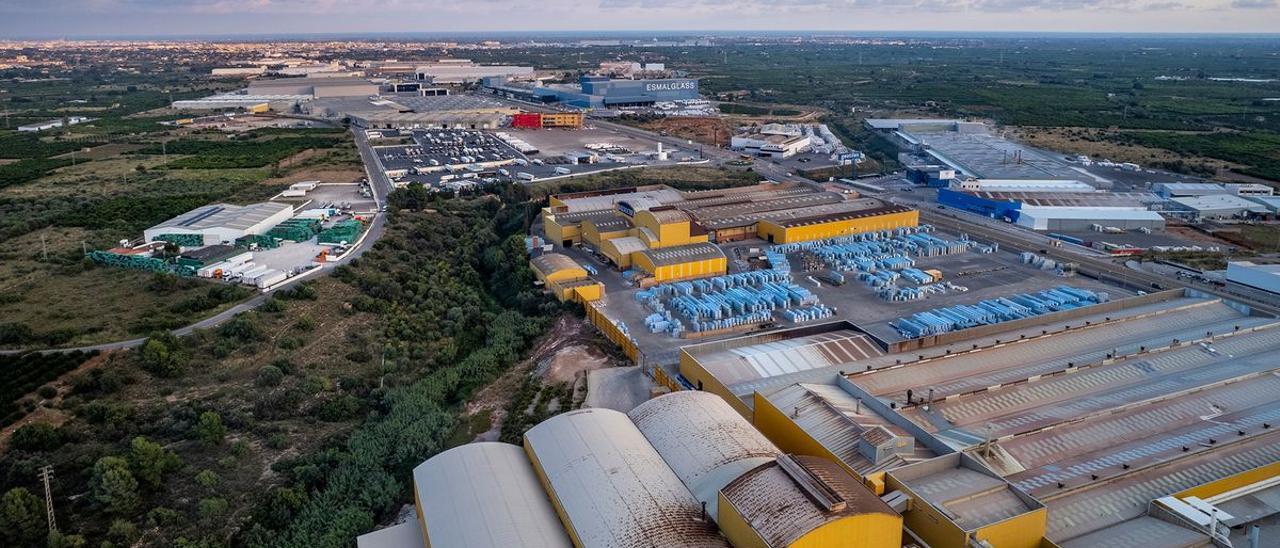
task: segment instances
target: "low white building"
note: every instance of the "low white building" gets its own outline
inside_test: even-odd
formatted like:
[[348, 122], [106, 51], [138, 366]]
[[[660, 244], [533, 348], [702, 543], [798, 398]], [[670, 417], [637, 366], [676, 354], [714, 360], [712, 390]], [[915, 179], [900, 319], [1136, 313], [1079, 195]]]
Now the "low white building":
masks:
[[1018, 210], [1017, 224], [1036, 230], [1061, 231], [1073, 231], [1086, 230], [1095, 224], [1129, 230], [1142, 228], [1161, 229], [1165, 227], [1165, 219], [1159, 213], [1141, 208], [1109, 207], [1060, 207], [1024, 206]]
[[[59, 128], [63, 127], [64, 123], [64, 119], [55, 119], [33, 124], [24, 125], [17, 128], [18, 132], [36, 132]], [[90, 121], [93, 119], [81, 116], [72, 116], [65, 119], [66, 125], [74, 125]]]
[[1280, 264], [1261, 265], [1246, 261], [1228, 263], [1226, 278], [1229, 282], [1280, 295]]
[[770, 157], [776, 159], [787, 158], [799, 153], [812, 145], [812, 139], [806, 135], [796, 135], [754, 133], [732, 137], [729, 147], [757, 156]]
[[1171, 207], [1194, 213], [1196, 217], [1203, 219], [1244, 217], [1253, 214], [1264, 214], [1268, 211], [1265, 206], [1254, 201], [1230, 194], [1215, 194], [1213, 195], [1178, 197], [1172, 198], [1169, 202]]
[[144, 231], [144, 238], [147, 242], [156, 241], [161, 235], [202, 235], [204, 245], [212, 245], [222, 243], [230, 243], [241, 237], [252, 234], [257, 235], [264, 234], [274, 226], [290, 218], [293, 213], [293, 207], [287, 204], [266, 202], [241, 206], [226, 204], [213, 204], [198, 208], [163, 222]]

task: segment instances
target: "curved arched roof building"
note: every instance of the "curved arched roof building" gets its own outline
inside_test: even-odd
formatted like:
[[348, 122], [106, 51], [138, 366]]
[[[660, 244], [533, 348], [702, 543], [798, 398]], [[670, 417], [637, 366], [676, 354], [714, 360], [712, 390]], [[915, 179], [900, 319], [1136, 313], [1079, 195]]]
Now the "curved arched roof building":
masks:
[[525, 447], [575, 544], [587, 548], [665, 548], [671, 546], [721, 548], [729, 546], [694, 497], [650, 443], [625, 414], [607, 409], [593, 408], [573, 411], [548, 419], [525, 433]]
[[721, 489], [752, 469], [774, 460], [780, 450], [716, 394], [698, 391], [679, 391], [650, 400], [630, 411], [629, 417], [697, 499], [706, 503], [709, 516], [717, 516], [718, 493]]
[[571, 543], [529, 460], [519, 447], [505, 443], [484, 442], [463, 445], [438, 454], [414, 469], [415, 494], [421, 527], [427, 546], [469, 548], [569, 548]]

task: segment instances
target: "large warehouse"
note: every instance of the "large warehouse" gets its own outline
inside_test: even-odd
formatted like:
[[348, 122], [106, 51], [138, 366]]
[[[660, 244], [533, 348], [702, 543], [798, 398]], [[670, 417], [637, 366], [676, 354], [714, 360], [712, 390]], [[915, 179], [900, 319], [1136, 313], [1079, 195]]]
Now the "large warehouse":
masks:
[[602, 76], [583, 75], [576, 87], [566, 85], [538, 86], [514, 84], [503, 78], [487, 78], [483, 80], [484, 87], [493, 93], [511, 98], [541, 103], [556, 103], [582, 108], [605, 108], [635, 106], [650, 106], [658, 102], [691, 100], [700, 98], [698, 80], [690, 78], [638, 79], [614, 79]]
[[241, 206], [226, 204], [214, 204], [201, 207], [163, 222], [144, 231], [144, 237], [147, 242], [162, 240], [175, 240], [164, 236], [198, 236], [205, 245], [210, 245], [233, 242], [237, 239], [247, 235], [260, 235], [293, 216], [293, 207], [283, 203], [266, 202]]
[[1262, 265], [1247, 261], [1231, 262], [1227, 264], [1226, 278], [1228, 282], [1241, 285], [1275, 294], [1280, 296], [1280, 264]]
[[1149, 204], [1159, 201], [1156, 196], [1144, 193], [989, 191], [969, 191], [950, 189], [938, 189], [938, 203], [1025, 226], [1034, 230], [1072, 231], [1089, 230], [1094, 225], [1127, 229], [1160, 229], [1166, 225], [1162, 215], [1148, 209]]
[[587, 548], [650, 548], [683, 547], [896, 548], [902, 545], [902, 517], [857, 478], [826, 458], [785, 455], [715, 394], [685, 390], [647, 401], [626, 414], [607, 409], [579, 409], [549, 419], [526, 432], [523, 449], [503, 443], [474, 443], [445, 451], [414, 469], [415, 519], [361, 536], [358, 548], [418, 548], [425, 545], [464, 548], [501, 548], [577, 546]]
[[856, 198], [803, 185], [764, 184], [720, 190], [685, 192], [661, 185], [555, 195], [543, 213], [543, 229], [548, 241], [567, 247], [582, 244], [600, 253], [620, 270], [636, 266], [660, 282], [724, 274], [728, 260], [715, 244], [755, 238], [775, 243], [792, 243], [918, 225], [918, 211], [870, 198]]
[[937, 548], [970, 547], [983, 540], [996, 547], [1125, 548], [1210, 546], [1209, 523], [1215, 511], [1222, 526], [1214, 535], [1236, 542], [1253, 522], [1280, 514], [1280, 505], [1247, 506], [1280, 493], [1280, 432], [1273, 426], [1280, 415], [1276, 400], [1280, 371], [1271, 356], [1280, 340], [1280, 320], [1195, 291], [1172, 290], [1059, 311], [1027, 319], [914, 339], [891, 340], [874, 337], [845, 321], [683, 347], [680, 374], [699, 388], [724, 396], [784, 452], [825, 457], [860, 477], [887, 502], [908, 498], [903, 517], [910, 534]]
[[534, 76], [534, 67], [526, 66], [502, 65], [480, 65], [464, 59], [450, 59], [415, 67], [416, 80], [438, 84], [461, 84], [479, 81], [485, 78], [496, 77], [518, 79], [528, 79]]

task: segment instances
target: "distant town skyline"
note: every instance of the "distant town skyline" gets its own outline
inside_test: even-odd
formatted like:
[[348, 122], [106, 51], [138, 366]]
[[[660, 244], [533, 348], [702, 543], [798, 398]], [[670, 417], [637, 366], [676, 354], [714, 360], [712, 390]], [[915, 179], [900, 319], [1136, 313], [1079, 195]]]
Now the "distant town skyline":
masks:
[[0, 0], [0, 39], [41, 38], [143, 37], [403, 32], [596, 31], [650, 30], [657, 32], [712, 30], [845, 31], [874, 30], [925, 31], [978, 31], [1272, 33], [1280, 29], [1280, 0], [743, 0], [728, 2], [709, 0], [474, 0], [466, 2], [431, 0], [60, 0], [48, 2]]

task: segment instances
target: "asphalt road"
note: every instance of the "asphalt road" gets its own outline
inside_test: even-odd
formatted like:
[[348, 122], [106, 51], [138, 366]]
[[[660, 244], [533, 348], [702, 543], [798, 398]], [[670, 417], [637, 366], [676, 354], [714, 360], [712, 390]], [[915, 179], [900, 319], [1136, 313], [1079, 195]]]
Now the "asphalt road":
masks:
[[[393, 187], [363, 132], [356, 129], [351, 129], [362, 158], [378, 212], [374, 215], [366, 234], [359, 244], [342, 257], [323, 263], [321, 273], [295, 277], [278, 286], [235, 305], [219, 313], [189, 325], [170, 331], [177, 336], [188, 336], [196, 330], [215, 327], [242, 313], [256, 308], [264, 303], [270, 295], [277, 291], [291, 286], [305, 279], [312, 279], [329, 270], [348, 263], [367, 252], [385, 233], [385, 213], [381, 212], [381, 208]], [[43, 353], [82, 351], [104, 351], [126, 349], [139, 346], [147, 340], [143, 337], [94, 345], [36, 350]], [[0, 350], [0, 354], [22, 354], [33, 350]]]

